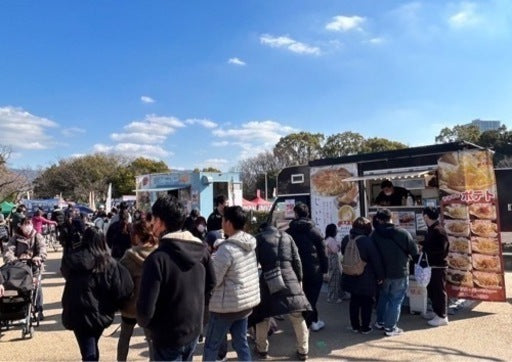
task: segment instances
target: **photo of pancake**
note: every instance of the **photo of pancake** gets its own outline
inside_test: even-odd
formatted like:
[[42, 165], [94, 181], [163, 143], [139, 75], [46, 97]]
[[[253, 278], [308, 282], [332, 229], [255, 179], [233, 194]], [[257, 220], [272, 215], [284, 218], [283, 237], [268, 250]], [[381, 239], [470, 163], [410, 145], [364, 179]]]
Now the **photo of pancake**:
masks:
[[470, 232], [470, 228], [469, 223], [468, 221], [458, 220], [446, 220], [445, 219], [444, 224], [446, 230], [449, 235], [459, 236], [463, 236], [465, 237], [469, 236]]
[[471, 237], [471, 247], [473, 251], [479, 253], [489, 255], [499, 255], [499, 243], [497, 238], [474, 237]]
[[463, 152], [454, 152], [443, 155], [438, 161], [439, 169], [438, 167], [439, 188], [448, 193], [452, 193], [463, 192], [469, 190], [485, 190], [495, 186], [495, 178], [493, 170], [492, 160], [488, 153], [484, 151], [478, 151], [470, 152], [467, 151]]
[[356, 216], [355, 210], [350, 206], [348, 205], [343, 205], [338, 211], [338, 215], [339, 221], [352, 223], [355, 220]]
[[496, 232], [498, 231], [497, 224], [488, 220], [475, 220], [471, 222], [471, 232], [477, 236], [486, 237], [490, 238], [497, 237], [498, 233]]
[[463, 254], [457, 253], [449, 253], [448, 255], [447, 262], [450, 268], [457, 269], [455, 270], [469, 271], [472, 269], [471, 258], [471, 256]]
[[473, 274], [473, 280], [475, 285], [482, 288], [491, 289], [502, 289], [502, 279], [500, 274], [486, 272], [476, 271]]
[[479, 271], [494, 272], [501, 272], [501, 262], [499, 257], [479, 254], [472, 254], [472, 264], [474, 269]]
[[347, 204], [353, 201], [358, 192], [357, 182], [343, 182], [344, 179], [352, 176], [352, 174], [344, 168], [339, 168], [337, 169], [326, 169], [320, 170], [311, 176], [312, 185], [314, 190], [319, 194], [323, 196], [337, 196], [341, 197], [341, 201], [346, 201]]
[[468, 287], [473, 287], [473, 277], [472, 273], [467, 271], [465, 271], [467, 272], [449, 269], [447, 271], [447, 281], [452, 284], [454, 285]]
[[489, 203], [474, 203], [469, 206], [469, 213], [474, 216], [480, 219], [496, 220], [496, 208], [493, 204]]
[[471, 254], [471, 246], [470, 241], [468, 238], [462, 237], [456, 237], [450, 236], [448, 237], [449, 241], [449, 251], [458, 253], [467, 254]]
[[443, 214], [453, 219], [461, 219], [465, 220], [469, 219], [468, 210], [468, 206], [464, 204], [458, 203], [452, 203], [454, 204], [449, 204], [444, 206]]

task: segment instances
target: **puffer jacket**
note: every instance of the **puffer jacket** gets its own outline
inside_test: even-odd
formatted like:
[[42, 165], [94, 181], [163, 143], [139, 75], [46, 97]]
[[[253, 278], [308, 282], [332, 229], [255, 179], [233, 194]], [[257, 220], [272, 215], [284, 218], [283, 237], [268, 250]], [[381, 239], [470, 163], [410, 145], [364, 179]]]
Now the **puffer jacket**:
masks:
[[287, 233], [278, 231], [274, 226], [269, 226], [256, 236], [257, 244], [256, 254], [263, 273], [273, 269], [279, 265], [286, 289], [271, 295], [262, 273], [260, 277], [260, 287], [261, 303], [254, 309], [253, 318], [256, 323], [268, 317], [287, 314], [295, 312], [311, 310], [311, 306], [305, 296], [300, 283], [302, 279], [302, 266], [298, 251], [294, 241]]
[[43, 261], [46, 259], [47, 255], [46, 243], [42, 235], [33, 230], [29, 237], [16, 233], [9, 241], [4, 256], [4, 262], [8, 263], [13, 261], [20, 257], [22, 254], [26, 254], [28, 258], [32, 258], [38, 255]]
[[328, 270], [328, 260], [325, 251], [322, 234], [319, 229], [314, 225], [313, 221], [307, 218], [301, 218], [291, 221], [291, 222], [287, 232], [294, 240], [299, 252], [302, 265], [304, 279], [309, 280], [315, 280], [322, 277]]
[[89, 250], [81, 248], [65, 254], [62, 261], [61, 272], [66, 282], [62, 298], [62, 323], [66, 329], [88, 333], [101, 331], [112, 323], [116, 311], [119, 307], [129, 297], [133, 290], [133, 282], [126, 268], [113, 260], [103, 273], [94, 271], [95, 265], [95, 258]]
[[134, 290], [131, 296], [121, 308], [121, 316], [136, 319], [136, 304], [139, 293], [143, 262], [148, 257], [150, 253], [156, 250], [157, 246], [148, 244], [148, 245], [135, 246], [127, 250], [119, 262], [128, 270], [132, 278], [134, 285]]
[[214, 253], [212, 257], [216, 278], [216, 286], [210, 299], [209, 310], [216, 313], [232, 313], [241, 312], [252, 308], [260, 303], [259, 277], [255, 251], [256, 247], [256, 239], [251, 235], [242, 231], [239, 231], [227, 239], [221, 241], [218, 245], [218, 250]]

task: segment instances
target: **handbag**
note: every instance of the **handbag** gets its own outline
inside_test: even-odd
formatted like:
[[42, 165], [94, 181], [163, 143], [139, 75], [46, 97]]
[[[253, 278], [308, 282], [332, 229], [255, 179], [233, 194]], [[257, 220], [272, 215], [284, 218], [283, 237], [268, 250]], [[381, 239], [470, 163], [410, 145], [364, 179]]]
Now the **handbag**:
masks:
[[280, 257], [281, 251], [280, 253], [281, 247], [282, 234], [281, 232], [278, 244], [278, 254], [276, 263], [275, 267], [267, 271], [263, 272], [263, 277], [271, 294], [277, 293], [287, 288], [287, 287], [284, 281], [279, 263], [280, 263]]
[[[419, 257], [417, 262], [414, 266], [414, 274], [416, 281], [420, 286], [424, 287], [428, 286], [429, 283], [431, 278], [432, 268], [429, 266], [427, 254], [422, 252]], [[426, 265], [424, 268], [421, 264], [423, 257], [423, 256], [425, 257]]]

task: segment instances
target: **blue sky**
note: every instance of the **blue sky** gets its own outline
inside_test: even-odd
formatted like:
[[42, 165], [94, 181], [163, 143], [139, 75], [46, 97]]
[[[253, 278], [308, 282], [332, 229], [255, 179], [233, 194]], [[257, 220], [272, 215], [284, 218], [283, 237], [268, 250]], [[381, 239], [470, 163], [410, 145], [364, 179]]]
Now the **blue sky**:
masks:
[[0, 144], [10, 145], [13, 151], [10, 164], [15, 167], [47, 167], [62, 158], [101, 151], [163, 159], [171, 168], [217, 167], [226, 171], [240, 160], [272, 147], [282, 136], [297, 131], [321, 132], [327, 135], [347, 131], [359, 132], [366, 137], [384, 137], [414, 146], [432, 143], [442, 127], [465, 123], [475, 118], [501, 120], [510, 128], [512, 117], [512, 2], [505, 0], [475, 1], [298, 1], [243, 0], [237, 1], [11, 1], [0, 2]]

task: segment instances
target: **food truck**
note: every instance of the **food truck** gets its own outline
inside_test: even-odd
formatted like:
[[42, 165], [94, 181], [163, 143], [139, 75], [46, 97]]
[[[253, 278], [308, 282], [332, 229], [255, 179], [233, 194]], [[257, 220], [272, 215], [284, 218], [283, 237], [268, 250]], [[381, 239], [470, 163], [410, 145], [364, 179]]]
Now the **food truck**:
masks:
[[136, 176], [136, 199], [138, 208], [144, 211], [149, 211], [159, 195], [164, 194], [171, 194], [178, 198], [185, 206], [188, 212], [195, 208], [199, 210], [201, 215], [207, 218], [214, 208], [214, 199], [219, 195], [227, 196], [229, 205], [242, 205], [242, 184], [239, 173], [235, 172], [220, 173], [214, 172], [178, 171], [172, 171], [165, 173], [149, 174]]
[[[372, 217], [379, 208], [385, 207], [391, 210], [393, 223], [409, 231], [415, 239], [420, 240], [427, 229], [422, 216], [422, 208], [426, 206], [441, 207], [441, 220], [449, 236], [449, 248], [447, 280], [449, 295], [472, 299], [505, 301], [503, 270], [502, 245], [500, 241], [500, 220], [496, 181], [491, 151], [467, 142], [455, 142], [404, 149], [309, 161], [307, 173], [303, 165], [292, 172], [283, 172], [278, 176], [278, 192], [282, 191], [279, 186], [282, 177], [289, 177], [288, 184], [300, 183], [300, 173], [309, 175], [309, 201], [312, 219], [323, 232], [328, 224], [334, 223], [338, 225], [338, 234], [340, 238], [348, 234], [354, 219], [359, 216]], [[271, 210], [269, 221], [283, 229], [293, 217], [293, 208], [296, 201], [304, 200], [307, 196], [291, 192], [278, 196]], [[383, 180], [390, 180], [394, 187], [406, 188], [407, 194], [398, 205], [383, 205], [375, 203]]]

